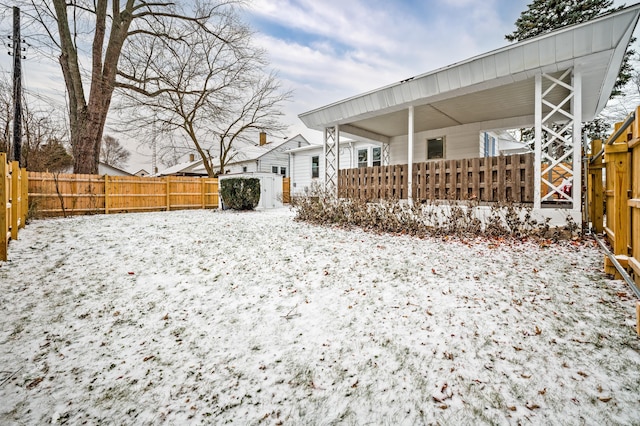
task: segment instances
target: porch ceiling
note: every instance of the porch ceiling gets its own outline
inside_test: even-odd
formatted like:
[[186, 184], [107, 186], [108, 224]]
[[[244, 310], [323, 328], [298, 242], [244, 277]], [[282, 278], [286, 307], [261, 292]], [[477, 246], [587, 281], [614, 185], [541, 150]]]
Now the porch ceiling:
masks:
[[[591, 120], [601, 111], [609, 97], [640, 13], [639, 4], [582, 24], [569, 27], [515, 44], [459, 63], [301, 114], [299, 117], [307, 127], [319, 130], [337, 125], [345, 126], [344, 132], [384, 141], [391, 137], [407, 134], [408, 107], [414, 105], [414, 124], [416, 132], [453, 127], [478, 122], [498, 124], [505, 122], [519, 126], [533, 125], [535, 74], [545, 73], [557, 76], [571, 67], [582, 75], [582, 121]], [[566, 96], [566, 89], [558, 89], [551, 96], [559, 100]]]

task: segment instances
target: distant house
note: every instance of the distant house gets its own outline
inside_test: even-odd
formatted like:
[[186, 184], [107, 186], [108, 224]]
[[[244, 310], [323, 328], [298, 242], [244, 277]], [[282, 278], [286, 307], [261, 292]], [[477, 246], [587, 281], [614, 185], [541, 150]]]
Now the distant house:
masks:
[[134, 176], [142, 177], [146, 177], [149, 176], [149, 171], [148, 173], [145, 169], [141, 169], [135, 173], [134, 172]]
[[[102, 176], [102, 175], [115, 176], [132, 176], [132, 174], [126, 171], [99, 161], [98, 168], [98, 174]], [[69, 167], [64, 173], [73, 173], [73, 168]]]
[[[290, 190], [292, 195], [300, 195], [311, 189], [315, 182], [322, 186], [325, 166], [323, 146], [315, 144], [291, 149], [288, 151], [291, 174]], [[339, 166], [340, 170], [362, 167], [367, 167], [384, 165], [383, 153], [381, 145], [368, 142], [356, 141], [340, 141], [340, 153]]]
[[492, 131], [485, 131], [480, 133], [480, 156], [485, 157], [492, 157], [502, 155], [522, 154], [533, 151], [527, 143], [519, 141], [510, 133], [504, 130], [496, 130]]
[[[248, 173], [256, 172], [277, 174], [286, 177], [290, 177], [289, 155], [287, 151], [294, 148], [308, 146], [309, 142], [301, 135], [275, 142], [267, 142], [265, 133], [261, 133], [259, 144], [240, 148], [232, 152], [232, 160], [227, 163], [223, 174]], [[202, 160], [196, 160], [192, 157], [189, 162], [178, 164], [159, 173], [160, 176], [172, 175], [177, 176], [206, 176], [207, 173]], [[218, 162], [218, 158], [213, 158], [212, 162], [215, 169]]]
[[194, 154], [190, 154], [189, 162], [179, 163], [164, 170], [159, 172], [156, 176], [205, 176], [207, 175], [206, 171], [202, 165], [203, 161], [201, 160], [195, 160]]

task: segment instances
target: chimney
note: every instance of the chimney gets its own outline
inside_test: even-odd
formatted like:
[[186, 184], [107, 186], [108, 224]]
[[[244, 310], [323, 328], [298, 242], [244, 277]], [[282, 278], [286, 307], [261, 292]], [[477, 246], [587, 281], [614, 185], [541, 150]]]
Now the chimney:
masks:
[[260, 132], [260, 134], [259, 145], [262, 146], [266, 144], [267, 143], [266, 138], [267, 137], [266, 132]]
[[195, 154], [191, 153], [190, 155], [189, 153], [189, 162], [194, 162], [195, 160]]

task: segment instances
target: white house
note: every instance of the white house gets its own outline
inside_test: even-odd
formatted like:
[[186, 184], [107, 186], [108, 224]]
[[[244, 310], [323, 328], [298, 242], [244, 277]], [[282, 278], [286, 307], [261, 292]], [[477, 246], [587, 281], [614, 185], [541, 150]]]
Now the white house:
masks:
[[[260, 133], [260, 144], [239, 148], [231, 153], [232, 158], [225, 167], [224, 174], [249, 173], [273, 173], [286, 177], [290, 177], [289, 159], [288, 150], [309, 145], [308, 141], [301, 135], [273, 142], [267, 142], [265, 133]], [[195, 160], [195, 156], [191, 154], [190, 161], [178, 164], [160, 172], [160, 176], [174, 175], [179, 176], [206, 176], [207, 173], [202, 160]], [[218, 158], [212, 158], [214, 169], [218, 163]]]
[[[227, 165], [224, 173], [246, 173], [251, 172], [272, 173], [280, 175], [283, 177], [290, 177], [290, 173], [289, 156], [287, 152], [292, 149], [309, 146], [309, 142], [300, 134], [290, 138], [275, 142], [266, 142], [266, 134], [263, 133], [259, 145], [245, 147], [238, 149], [235, 153], [233, 158]], [[214, 167], [216, 162], [214, 158]]]
[[326, 105], [298, 115], [308, 128], [323, 132], [325, 170], [323, 180], [328, 191], [338, 194], [338, 168], [341, 136], [379, 142], [390, 154], [390, 165], [407, 165], [403, 183], [406, 190], [404, 197], [411, 203], [414, 198], [414, 181], [421, 179], [414, 171], [414, 164], [436, 159], [457, 160], [477, 158], [479, 154], [479, 133], [494, 129], [534, 128], [534, 149], [531, 173], [526, 173], [533, 200], [533, 212], [542, 216], [563, 221], [570, 215], [577, 224], [582, 222], [582, 193], [577, 191], [567, 194], [562, 183], [547, 179], [548, 173], [560, 168], [574, 188], [582, 188], [582, 123], [591, 120], [603, 109], [609, 98], [640, 15], [640, 4], [636, 4], [580, 24], [569, 26], [503, 47], [499, 49]]
[[482, 131], [479, 138], [480, 146], [480, 157], [488, 157], [502, 155], [508, 155], [532, 152], [529, 144], [518, 140], [509, 132], [504, 130]]
[[[323, 178], [325, 174], [325, 167], [323, 145], [311, 144], [298, 148], [294, 148], [287, 151], [289, 155], [290, 175], [290, 190], [292, 195], [302, 195], [313, 187], [314, 183], [318, 185], [323, 184]], [[361, 167], [367, 167], [385, 165], [382, 147], [380, 144], [358, 141], [345, 141], [340, 142], [340, 158], [339, 165], [340, 169], [347, 169]]]

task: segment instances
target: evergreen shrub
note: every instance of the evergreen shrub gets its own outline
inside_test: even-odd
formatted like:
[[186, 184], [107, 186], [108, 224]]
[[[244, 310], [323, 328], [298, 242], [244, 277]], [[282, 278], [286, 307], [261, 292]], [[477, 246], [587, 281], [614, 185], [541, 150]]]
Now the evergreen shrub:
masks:
[[253, 210], [258, 205], [260, 198], [260, 180], [256, 178], [231, 178], [220, 180], [220, 192], [224, 205], [229, 208], [236, 210]]

